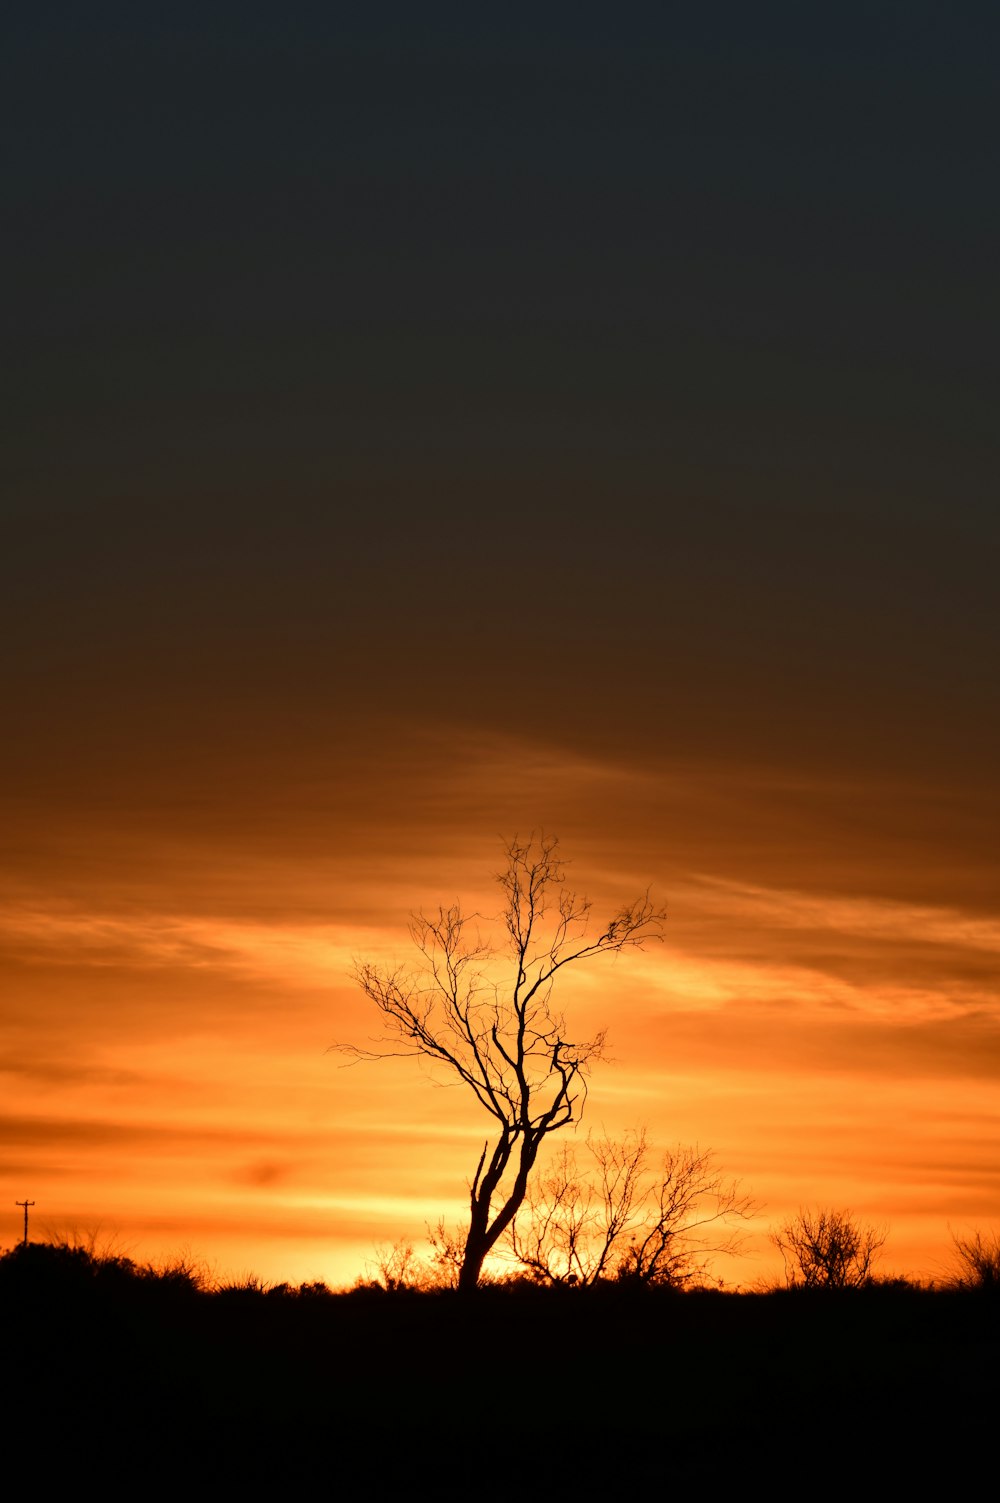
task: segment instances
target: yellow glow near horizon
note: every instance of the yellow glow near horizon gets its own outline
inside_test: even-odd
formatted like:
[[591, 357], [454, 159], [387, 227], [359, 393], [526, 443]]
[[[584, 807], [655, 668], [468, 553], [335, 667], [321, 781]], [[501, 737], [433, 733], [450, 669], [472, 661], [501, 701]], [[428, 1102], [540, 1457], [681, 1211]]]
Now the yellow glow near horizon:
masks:
[[[32, 1194], [39, 1225], [113, 1225], [150, 1255], [192, 1244], [207, 1258], [270, 1277], [351, 1281], [375, 1242], [422, 1241], [426, 1222], [456, 1219], [488, 1123], [460, 1091], [410, 1061], [344, 1069], [332, 1043], [365, 1040], [379, 1030], [349, 975], [356, 956], [409, 964], [408, 910], [458, 898], [488, 926], [499, 900], [491, 875], [499, 848], [488, 827], [528, 828], [527, 804], [546, 804], [563, 817], [569, 876], [591, 895], [597, 919], [651, 882], [668, 904], [667, 942], [565, 975], [557, 1004], [585, 1030], [609, 1027], [609, 1060], [595, 1070], [584, 1124], [620, 1133], [642, 1121], [659, 1144], [700, 1143], [767, 1205], [746, 1259], [721, 1274], [750, 1281], [774, 1264], [765, 1229], [804, 1204], [843, 1204], [892, 1226], [885, 1262], [927, 1275], [947, 1259], [950, 1229], [986, 1223], [994, 1213], [1000, 1126], [995, 1094], [1000, 1006], [994, 981], [1000, 926], [952, 881], [937, 904], [915, 897], [910, 871], [879, 866], [877, 890], [864, 888], [865, 850], [839, 859], [837, 886], [825, 888], [826, 865], [780, 862], [769, 843], [749, 861], [763, 779], [726, 784], [727, 823], [743, 821], [732, 847], [698, 836], [720, 796], [717, 775], [675, 768], [671, 777], [498, 745], [463, 752], [448, 790], [455, 812], [445, 825], [436, 794], [426, 817], [328, 840], [292, 822], [285, 842], [301, 847], [301, 860], [263, 845], [244, 861], [221, 840], [211, 849], [152, 832], [144, 845], [125, 829], [108, 837], [113, 867], [80, 865], [81, 837], [54, 831], [44, 870], [8, 884], [0, 931], [6, 986], [5, 1104], [11, 1199]], [[432, 765], [428, 788], [448, 780]]]

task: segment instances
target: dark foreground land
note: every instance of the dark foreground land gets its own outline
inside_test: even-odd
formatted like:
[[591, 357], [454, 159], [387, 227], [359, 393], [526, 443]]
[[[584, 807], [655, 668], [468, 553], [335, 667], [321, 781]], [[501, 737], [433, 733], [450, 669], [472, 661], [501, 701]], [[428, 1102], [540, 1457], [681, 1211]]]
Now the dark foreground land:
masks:
[[523, 1498], [735, 1484], [827, 1494], [914, 1482], [954, 1484], [992, 1475], [998, 1435], [999, 1299], [986, 1293], [887, 1285], [840, 1293], [684, 1294], [613, 1286], [590, 1290], [496, 1287], [465, 1298], [453, 1293], [236, 1289], [208, 1292], [180, 1271], [155, 1277], [122, 1261], [34, 1245], [0, 1257], [0, 1300], [7, 1378], [8, 1464], [23, 1455], [35, 1483], [95, 1481], [132, 1497], [174, 1485], [195, 1497], [250, 1484], [338, 1497], [396, 1494]]

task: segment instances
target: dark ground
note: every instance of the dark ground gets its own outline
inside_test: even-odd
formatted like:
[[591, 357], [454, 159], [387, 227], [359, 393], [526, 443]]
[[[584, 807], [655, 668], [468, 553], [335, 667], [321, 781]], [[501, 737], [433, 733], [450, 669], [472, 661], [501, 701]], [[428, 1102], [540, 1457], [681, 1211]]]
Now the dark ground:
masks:
[[136, 1495], [174, 1485], [191, 1494], [259, 1484], [332, 1496], [405, 1491], [473, 1497], [540, 1497], [565, 1492], [663, 1490], [692, 1483], [782, 1487], [793, 1472], [822, 1496], [841, 1487], [972, 1481], [996, 1452], [1000, 1300], [986, 1295], [892, 1285], [823, 1295], [799, 1291], [741, 1294], [600, 1290], [485, 1289], [470, 1299], [450, 1293], [198, 1290], [189, 1278], [141, 1276], [123, 1259], [99, 1264], [83, 1255], [36, 1246], [0, 1259], [0, 1298], [10, 1392], [8, 1464], [21, 1455], [35, 1483], [99, 1481]]

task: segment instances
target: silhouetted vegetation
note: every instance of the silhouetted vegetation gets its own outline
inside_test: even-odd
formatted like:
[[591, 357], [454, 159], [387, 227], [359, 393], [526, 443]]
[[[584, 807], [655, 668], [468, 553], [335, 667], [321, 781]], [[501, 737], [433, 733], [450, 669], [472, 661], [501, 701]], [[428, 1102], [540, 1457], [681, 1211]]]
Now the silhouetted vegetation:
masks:
[[138, 1263], [128, 1256], [112, 1252], [98, 1253], [92, 1247], [66, 1239], [43, 1243], [38, 1242], [20, 1243], [0, 1257], [0, 1289], [15, 1287], [23, 1294], [44, 1297], [64, 1298], [76, 1295], [101, 1298], [140, 1297], [174, 1298], [205, 1292], [209, 1286], [205, 1274], [190, 1260], [179, 1258], [157, 1265]]
[[541, 1282], [591, 1285], [607, 1278], [682, 1289], [706, 1280], [711, 1259], [738, 1251], [741, 1239], [733, 1227], [751, 1216], [756, 1208], [750, 1197], [716, 1168], [711, 1152], [683, 1146], [654, 1158], [641, 1129], [620, 1140], [591, 1134], [585, 1143], [583, 1165], [574, 1145], [566, 1145], [529, 1187], [524, 1205], [510, 1228], [509, 1247], [522, 1268]]
[[[959, 1476], [992, 1448], [1000, 1304], [960, 1289], [875, 1280], [858, 1289], [792, 1289], [733, 1294], [605, 1281], [571, 1287], [519, 1278], [481, 1288], [472, 1302], [458, 1291], [364, 1286], [337, 1294], [318, 1284], [269, 1286], [250, 1275], [220, 1288], [186, 1265], [158, 1269], [72, 1247], [31, 1244], [0, 1256], [0, 1311], [13, 1390], [6, 1407], [11, 1432], [52, 1440], [43, 1458], [46, 1478], [131, 1477], [137, 1492], [157, 1478], [194, 1492], [261, 1484], [330, 1487], [331, 1467], [347, 1491], [408, 1490], [477, 1498], [510, 1496], [509, 1465], [485, 1466], [482, 1457], [514, 1444], [522, 1494], [546, 1493], [558, 1457], [573, 1456], [573, 1475], [589, 1487], [662, 1487], [666, 1465], [672, 1486], [703, 1480], [707, 1463], [716, 1482], [745, 1482], [748, 1465], [810, 1465], [824, 1455], [871, 1481]], [[493, 1408], [523, 1379], [530, 1398], [514, 1430], [497, 1421]]]
[[875, 1263], [887, 1236], [886, 1230], [860, 1221], [848, 1211], [821, 1209], [814, 1211], [802, 1210], [774, 1233], [771, 1240], [782, 1254], [788, 1283], [818, 1289], [846, 1289], [863, 1287], [871, 1282]]
[[995, 1294], [1000, 1293], [1000, 1232], [986, 1233], [977, 1230], [966, 1236], [953, 1235], [956, 1268], [952, 1281], [956, 1287]]
[[566, 887], [555, 838], [543, 838], [537, 843], [514, 840], [506, 848], [507, 865], [496, 879], [503, 893], [500, 946], [482, 939], [475, 915], [465, 915], [457, 903], [430, 916], [413, 915], [410, 933], [421, 959], [414, 973], [363, 963], [356, 968], [356, 980], [379, 1014], [387, 1033], [373, 1048], [336, 1045], [358, 1061], [400, 1056], [427, 1060], [464, 1085], [492, 1120], [493, 1138], [486, 1141], [469, 1189], [469, 1214], [458, 1277], [459, 1286], [470, 1291], [479, 1284], [485, 1259], [508, 1231], [524, 1201], [540, 1149], [550, 1135], [579, 1120], [586, 1097], [589, 1073], [604, 1051], [605, 1032], [583, 1041], [573, 1036], [551, 999], [558, 972], [601, 955], [617, 954], [661, 936], [663, 915], [646, 896], [624, 907], [595, 933], [587, 934], [591, 904]]

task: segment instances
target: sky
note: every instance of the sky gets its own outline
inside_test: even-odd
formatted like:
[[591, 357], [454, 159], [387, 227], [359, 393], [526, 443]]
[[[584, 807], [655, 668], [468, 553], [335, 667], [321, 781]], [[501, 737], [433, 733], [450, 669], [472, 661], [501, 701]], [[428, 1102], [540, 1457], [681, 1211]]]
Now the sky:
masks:
[[658, 1144], [698, 1143], [762, 1203], [744, 1260], [718, 1274], [747, 1283], [775, 1272], [767, 1231], [803, 1206], [836, 1205], [888, 1227], [887, 1269], [940, 1277], [955, 1233], [997, 1226], [1000, 1171], [1000, 836], [996, 460], [996, 20], [965, 4], [544, 6], [229, 6], [38, 5], [15, 19], [4, 65], [6, 172], [2, 589], [0, 1245], [17, 1238], [24, 1197], [39, 1230], [100, 1236], [147, 1258], [188, 1250], [220, 1272], [349, 1283], [383, 1245], [459, 1216], [485, 1127], [472, 1104], [402, 1061], [347, 1068], [331, 1044], [366, 1041], [376, 1024], [350, 976], [355, 957], [407, 961], [409, 913], [447, 902], [495, 915], [505, 839], [556, 833], [572, 879], [602, 917], [649, 887], [668, 912], [664, 943], [567, 976], [560, 1006], [610, 1035], [579, 1132], [644, 1125]]

